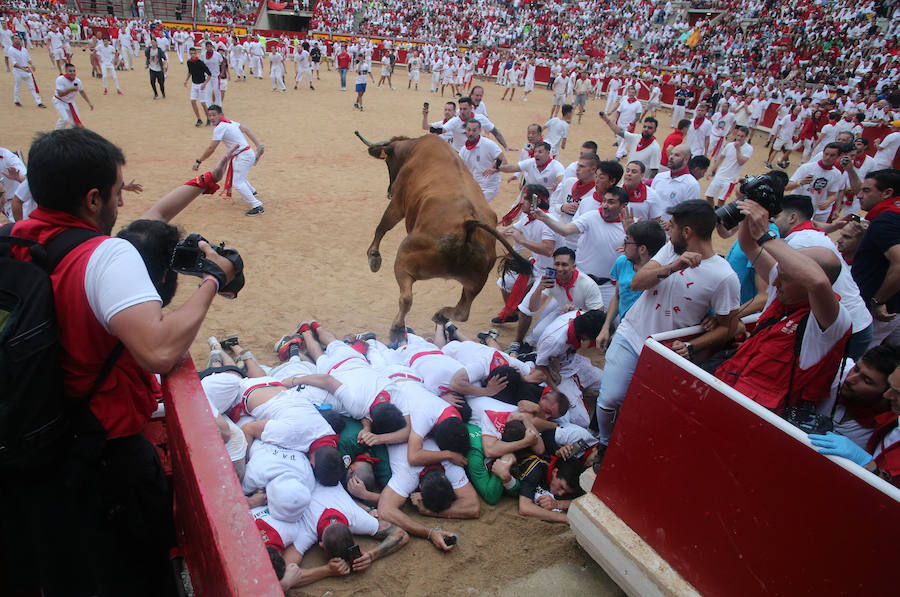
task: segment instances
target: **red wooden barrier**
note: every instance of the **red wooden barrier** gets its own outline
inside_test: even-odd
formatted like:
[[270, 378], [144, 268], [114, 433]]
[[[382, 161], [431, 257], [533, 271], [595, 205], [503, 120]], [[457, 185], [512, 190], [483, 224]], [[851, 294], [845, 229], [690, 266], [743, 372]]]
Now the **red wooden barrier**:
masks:
[[258, 533], [250, 517], [247, 504], [216, 426], [192, 362], [189, 356], [164, 379], [164, 392], [169, 454], [173, 471], [178, 538], [190, 571], [195, 594], [199, 596], [234, 597], [279, 597], [283, 595]]
[[885, 571], [894, 570], [900, 526], [900, 491], [844, 459], [825, 457], [812, 450], [804, 434], [651, 339], [646, 342], [608, 451], [592, 491], [703, 595], [751, 596], [770, 595], [830, 597], [841, 595], [892, 596], [898, 593], [893, 577]]

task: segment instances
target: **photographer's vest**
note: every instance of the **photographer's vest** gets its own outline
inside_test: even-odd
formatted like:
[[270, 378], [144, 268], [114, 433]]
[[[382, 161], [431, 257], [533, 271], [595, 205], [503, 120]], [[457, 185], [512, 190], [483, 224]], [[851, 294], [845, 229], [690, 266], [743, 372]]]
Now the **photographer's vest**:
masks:
[[798, 364], [801, 345], [810, 313], [810, 307], [807, 302], [789, 307], [775, 299], [762, 314], [753, 333], [741, 346], [734, 356], [720, 365], [714, 375], [764, 407], [779, 413], [787, 406], [795, 404], [799, 401], [817, 402], [827, 397], [851, 333], [850, 328], [821, 360], [808, 369], [801, 369]]
[[900, 488], [900, 441], [887, 446], [883, 443], [885, 439], [898, 425], [897, 413], [885, 412], [875, 418], [876, 427], [867, 444], [867, 452], [873, 454], [880, 445], [882, 451], [874, 460], [877, 468], [891, 476], [881, 475], [889, 482]]
[[[66, 395], [75, 397], [87, 395], [98, 376], [104, 363], [118, 343], [118, 339], [106, 331], [91, 310], [85, 290], [85, 273], [90, 258], [94, 251], [108, 236], [102, 235], [84, 242], [71, 251], [60, 263], [51, 277], [57, 315], [62, 353], [60, 360], [63, 370]], [[105, 429], [109, 439], [137, 434], [149, 420], [162, 396], [156, 376], [142, 369], [126, 348], [117, 360], [111, 372], [90, 400], [90, 409]], [[34, 240], [44, 244], [64, 230], [73, 227], [97, 230], [93, 225], [64, 212], [39, 207], [30, 214], [29, 219], [18, 222], [13, 229], [13, 235]], [[14, 257], [30, 261], [27, 249], [19, 246], [13, 248]]]

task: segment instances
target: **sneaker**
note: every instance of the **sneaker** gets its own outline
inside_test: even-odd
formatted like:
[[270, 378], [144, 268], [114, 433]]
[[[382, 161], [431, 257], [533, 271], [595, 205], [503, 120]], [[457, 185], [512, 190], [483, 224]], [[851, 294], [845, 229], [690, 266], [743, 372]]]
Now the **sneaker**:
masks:
[[40, 102], [37, 106], [37, 107], [42, 109], [46, 109], [48, 107], [45, 104], [41, 103]]
[[519, 318], [518, 312], [514, 312], [512, 315], [508, 316], [504, 319], [499, 316], [492, 318], [491, 323], [494, 324], [500, 324], [513, 322], [517, 322]]
[[594, 460], [592, 464], [592, 469], [595, 474], [599, 472], [608, 446], [601, 443], [596, 444], [596, 450]]
[[20, 107], [22, 107], [22, 104], [19, 102], [14, 102], [15, 106]]
[[477, 338], [479, 339], [482, 344], [486, 344], [486, 339], [491, 338], [497, 340], [499, 334], [498, 330], [492, 328], [487, 331], [482, 331], [477, 334]]
[[358, 103], [356, 101], [353, 105], [353, 106], [355, 109], [359, 109], [360, 107]]
[[155, 100], [157, 100], [158, 99], [158, 95], [154, 95], [152, 99]]
[[520, 352], [523, 353], [530, 353], [535, 351], [535, 347], [526, 341], [521, 342], [521, 348]]
[[260, 205], [251, 209], [246, 211], [245, 214], [247, 216], [255, 216], [265, 214], [263, 206]]
[[537, 354], [536, 352], [529, 352], [525, 353], [520, 353], [517, 357], [520, 361], [527, 362], [535, 362]]
[[312, 85], [309, 86], [311, 90], [315, 90], [315, 87]]
[[767, 161], [765, 161], [764, 164], [766, 168], [771, 169], [772, 169], [772, 165]]
[[207, 341], [210, 351], [214, 351], [223, 349], [218, 339], [214, 336], [210, 336]]
[[117, 95], [124, 95], [122, 91], [121, 90], [117, 90]]
[[197, 119], [196, 124], [195, 122], [195, 127], [199, 127], [203, 126], [203, 123], [201, 119]]
[[509, 346], [505, 352], [511, 355], [517, 355], [521, 352], [522, 348], [520, 343], [514, 340]]
[[293, 356], [298, 355], [302, 348], [303, 342], [301, 338], [297, 336], [290, 336], [280, 342], [277, 347], [277, 351], [278, 357], [281, 362], [286, 362]]
[[108, 90], [106, 89], [105, 90], [104, 88], [103, 95], [107, 95], [108, 94]]
[[235, 346], [239, 344], [239, 337], [237, 333], [232, 333], [227, 336], [221, 340], [220, 344], [223, 350], [229, 350]]
[[293, 88], [295, 90], [299, 89], [298, 88], [298, 85], [295, 84]]

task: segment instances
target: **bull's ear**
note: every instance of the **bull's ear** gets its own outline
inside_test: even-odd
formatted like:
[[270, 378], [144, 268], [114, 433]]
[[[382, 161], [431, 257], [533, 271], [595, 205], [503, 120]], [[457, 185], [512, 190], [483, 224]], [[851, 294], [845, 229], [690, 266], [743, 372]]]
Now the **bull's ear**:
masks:
[[384, 149], [386, 148], [382, 148], [380, 154], [379, 159], [386, 159], [388, 155], [388, 152]]

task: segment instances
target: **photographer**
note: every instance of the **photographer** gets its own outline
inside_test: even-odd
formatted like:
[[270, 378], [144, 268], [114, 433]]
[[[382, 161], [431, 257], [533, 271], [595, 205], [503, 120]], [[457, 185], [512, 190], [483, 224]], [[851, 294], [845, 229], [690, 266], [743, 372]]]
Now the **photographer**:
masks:
[[733, 356], [717, 368], [716, 376], [763, 406], [780, 413], [788, 406], [794, 406], [801, 402], [817, 402], [828, 396], [831, 383], [836, 374], [850, 336], [851, 318], [831, 287], [841, 272], [840, 258], [833, 252], [821, 246], [795, 250], [769, 230], [769, 210], [755, 201], [743, 200], [736, 205], [745, 219], [740, 223], [739, 240], [741, 247], [761, 276], [769, 281], [768, 302], [754, 331]]
[[[155, 448], [140, 433], [163, 396], [155, 373], [166, 373], [180, 361], [196, 335], [218, 289], [231, 283], [239, 271], [205, 242], [199, 245], [214, 275], [204, 275], [199, 288], [181, 308], [164, 315], [158, 293], [137, 250], [127, 241], [108, 237], [121, 205], [123, 153], [108, 141], [87, 129], [70, 129], [40, 135], [30, 147], [28, 181], [38, 207], [28, 220], [17, 223], [11, 234], [45, 243], [69, 228], [89, 229], [97, 234], [70, 251], [51, 278], [56, 304], [66, 396], [88, 396], [87, 408], [78, 409], [74, 397], [71, 421], [76, 435], [57, 460], [44, 469], [40, 481], [27, 480], [33, 511], [13, 513], [27, 521], [40, 546], [34, 558], [41, 570], [40, 583], [46, 595], [170, 595], [176, 591], [167, 553], [174, 541], [170, 493]], [[107, 379], [91, 392], [104, 366], [113, 363]], [[14, 257], [25, 260], [29, 258], [23, 247], [14, 247]]]

